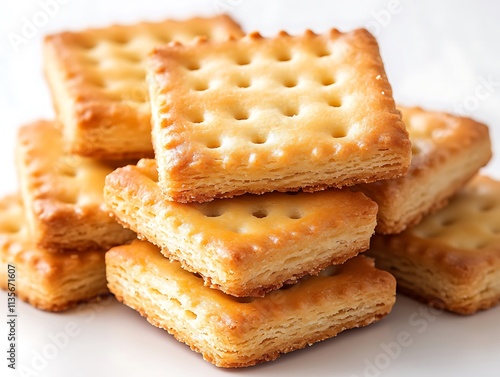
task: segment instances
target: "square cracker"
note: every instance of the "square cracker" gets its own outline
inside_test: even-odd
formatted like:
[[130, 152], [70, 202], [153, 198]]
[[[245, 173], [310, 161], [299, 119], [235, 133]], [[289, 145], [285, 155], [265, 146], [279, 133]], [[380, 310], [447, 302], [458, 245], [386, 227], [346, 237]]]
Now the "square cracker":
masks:
[[427, 111], [417, 107], [409, 108], [399, 106], [412, 143], [412, 159], [409, 171], [404, 177], [360, 185], [359, 189], [379, 204], [376, 233], [390, 234], [401, 233], [406, 227], [417, 224], [427, 214], [435, 211], [444, 206], [452, 195], [466, 184], [491, 158], [491, 145], [487, 126], [469, 118], [454, 116], [443, 112]]
[[86, 158], [65, 154], [63, 150], [64, 143], [61, 134], [55, 126], [55, 122], [45, 121], [38, 121], [23, 127], [19, 130], [16, 149], [16, 156], [20, 187], [26, 211], [26, 217], [34, 243], [42, 248], [58, 251], [62, 250], [107, 249], [116, 245], [125, 243], [135, 238], [134, 233], [118, 224], [109, 214], [103, 199], [104, 178], [117, 167], [120, 163], [106, 163]]
[[235, 296], [261, 296], [266, 292], [297, 281], [302, 275], [315, 274], [328, 265], [341, 263], [367, 249], [376, 224], [377, 205], [361, 193], [354, 193], [347, 190], [331, 190], [312, 194], [303, 192], [293, 195], [282, 193], [269, 193], [261, 196], [247, 195], [229, 199], [221, 199], [202, 204], [196, 203], [183, 204], [166, 200], [157, 182], [157, 173], [155, 160], [141, 160], [137, 166], [129, 166], [118, 169], [107, 177], [104, 192], [106, 204], [121, 223], [135, 231], [142, 237], [162, 248], [162, 252], [171, 259], [179, 260], [187, 270], [198, 273], [204, 278], [207, 285]]
[[296, 284], [288, 288], [271, 292], [262, 298], [239, 299], [203, 285], [203, 280], [181, 268], [180, 264], [164, 258], [156, 247], [146, 242], [134, 241], [131, 245], [114, 247], [106, 255], [106, 268], [109, 289], [118, 300], [141, 313], [153, 325], [164, 329], [202, 355], [204, 359], [220, 367], [231, 368], [249, 366], [276, 359], [282, 353], [286, 353], [334, 336], [347, 329], [365, 326], [378, 320], [389, 313], [395, 301], [395, 279], [389, 274], [374, 268], [372, 259], [361, 256], [356, 257], [339, 266], [327, 269], [316, 277], [305, 277]]
[[23, 206], [18, 196], [12, 195], [0, 199], [0, 285], [2, 289], [8, 290], [7, 271], [9, 266], [14, 266], [16, 275], [15, 280], [15, 292], [19, 298], [42, 310], [53, 311], [61, 311], [66, 310], [83, 301], [89, 300], [108, 293], [105, 274], [104, 251], [96, 250], [91, 250], [84, 252], [67, 252], [55, 253], [49, 252], [34, 245], [26, 223]]
[[282, 32], [276, 38], [265, 39], [255, 32], [238, 40], [234, 39], [223, 42], [214, 42], [198, 39], [198, 43], [185, 46], [178, 43], [155, 49], [150, 58], [148, 77], [152, 112], [153, 142], [159, 170], [159, 180], [168, 198], [180, 202], [203, 201], [249, 193], [259, 194], [272, 191], [295, 191], [300, 188], [311, 191], [397, 177], [406, 172], [410, 161], [410, 142], [399, 112], [395, 108], [390, 85], [385, 75], [376, 40], [364, 29], [343, 34], [334, 29], [328, 34], [318, 35], [307, 30], [303, 36], [292, 37]]
[[484, 176], [477, 176], [455, 196], [450, 201], [448, 206], [428, 216], [419, 224], [398, 235], [387, 236], [377, 235], [372, 239], [372, 245], [369, 254], [375, 257], [377, 266], [392, 273], [398, 281], [398, 289], [430, 305], [461, 314], [469, 314], [492, 307], [500, 302], [500, 182]]
[[225, 39], [230, 35], [242, 36], [242, 32], [238, 25], [227, 16], [219, 16], [210, 18], [195, 18], [184, 21], [145, 22], [127, 26], [119, 25], [76, 32], [65, 32], [45, 37], [44, 50], [45, 71], [59, 118], [65, 141], [70, 151], [83, 156], [106, 159], [138, 158], [152, 156], [150, 116], [150, 107], [144, 79], [145, 75], [144, 60], [148, 52], [156, 46], [175, 40], [186, 42], [199, 35], [219, 40]]

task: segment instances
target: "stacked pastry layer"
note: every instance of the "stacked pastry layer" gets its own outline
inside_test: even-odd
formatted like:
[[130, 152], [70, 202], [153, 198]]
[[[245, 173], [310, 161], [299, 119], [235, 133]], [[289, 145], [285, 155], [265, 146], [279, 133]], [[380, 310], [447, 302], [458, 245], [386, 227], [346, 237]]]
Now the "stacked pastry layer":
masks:
[[177, 262], [166, 259], [151, 243], [135, 241], [130, 245], [113, 248], [106, 255], [106, 267], [110, 288], [118, 299], [141, 313], [151, 324], [165, 329], [194, 350], [202, 353], [205, 359], [221, 367], [242, 367], [276, 359], [280, 354], [298, 349], [333, 336], [346, 329], [368, 325], [385, 316], [391, 309], [394, 302], [395, 281], [391, 275], [375, 268], [371, 259], [361, 256], [351, 259], [343, 264], [325, 269], [317, 276], [305, 278], [284, 290], [275, 290], [259, 298], [248, 297], [239, 298], [205, 286], [200, 277], [187, 271]]
[[412, 143], [412, 160], [408, 172], [402, 177], [359, 186], [358, 188], [379, 204], [377, 233], [388, 234], [399, 234], [408, 227], [419, 223], [425, 215], [445, 206], [449, 198], [466, 184], [492, 157], [488, 127], [471, 119], [440, 112], [426, 111], [420, 108], [410, 108], [399, 106]]
[[159, 181], [167, 198], [180, 202], [201, 202], [248, 193], [259, 194], [272, 191], [316, 191], [331, 187], [341, 187], [398, 177], [406, 172], [410, 161], [410, 144], [400, 113], [396, 110], [390, 86], [385, 75], [376, 40], [364, 29], [344, 34], [334, 30], [322, 36], [308, 31], [301, 36], [292, 37], [283, 32], [274, 38], [264, 39], [258, 33], [216, 44], [200, 38], [195, 45], [174, 45], [157, 49], [151, 54], [148, 73], [153, 127], [153, 144], [158, 165]]
[[154, 47], [174, 41], [188, 42], [198, 35], [209, 39], [226, 40], [230, 35], [241, 36], [242, 32], [238, 25], [227, 16], [209, 18], [195, 18], [185, 21], [166, 21], [155, 23], [143, 23], [127, 26], [118, 25], [100, 29], [93, 29], [80, 32], [66, 32], [46, 37], [44, 45], [45, 72], [53, 97], [53, 102], [59, 117], [64, 139], [70, 151], [79, 155], [102, 159], [142, 158], [153, 154], [150, 129], [150, 110], [147, 87], [145, 81], [145, 57]]

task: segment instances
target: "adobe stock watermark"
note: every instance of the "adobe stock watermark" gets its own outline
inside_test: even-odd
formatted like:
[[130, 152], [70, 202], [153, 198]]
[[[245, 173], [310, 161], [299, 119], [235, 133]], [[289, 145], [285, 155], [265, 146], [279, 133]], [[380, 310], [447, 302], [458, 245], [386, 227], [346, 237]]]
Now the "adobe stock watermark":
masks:
[[48, 342], [38, 349], [32, 349], [30, 361], [28, 365], [21, 363], [19, 365], [19, 375], [23, 377], [34, 377], [38, 376], [46, 369], [50, 362], [58, 357], [61, 352], [69, 347], [73, 339], [77, 338], [82, 332], [85, 325], [93, 322], [99, 312], [103, 311], [105, 307], [113, 301], [110, 297], [98, 301], [79, 306], [75, 311], [85, 314], [84, 317], [67, 322], [63, 329], [57, 332], [48, 333]]
[[49, 20], [55, 17], [59, 14], [61, 7], [69, 3], [72, 0], [38, 0], [38, 8], [30, 17], [21, 17], [21, 26], [19, 31], [15, 32], [12, 31], [7, 33], [7, 37], [12, 48], [17, 54], [22, 46], [28, 44], [30, 40], [34, 38], [39, 32], [43, 28], [48, 24]]
[[[436, 307], [420, 306], [418, 310], [414, 312], [409, 316], [408, 320], [409, 330], [404, 330], [399, 332], [394, 340], [380, 343], [380, 352], [372, 359], [365, 358], [363, 362], [364, 366], [362, 377], [377, 377], [381, 376], [383, 372], [389, 368], [393, 361], [400, 357], [404, 349], [412, 345], [416, 337], [424, 332], [428, 329], [430, 323], [434, 322], [438, 316], [442, 314], [443, 310], [439, 308], [441, 302], [436, 302]], [[351, 375], [351, 377], [361, 377], [357, 375]]]
[[376, 36], [380, 33], [382, 29], [388, 26], [391, 22], [394, 16], [398, 14], [403, 10], [403, 6], [399, 0], [390, 0], [385, 8], [377, 10], [373, 10], [371, 13], [372, 19], [365, 24], [365, 28], [373, 35]]
[[233, 10], [242, 4], [243, 0], [212, 0], [212, 4], [216, 11], [216, 12], [220, 13], [224, 13]]
[[11, 369], [16, 369], [17, 357], [17, 323], [16, 300], [16, 266], [9, 263], [7, 266], [7, 289], [8, 293], [7, 306], [7, 317], [6, 322], [8, 326], [7, 341], [7, 367]]
[[462, 116], [467, 116], [479, 108], [480, 102], [488, 100], [495, 92], [500, 86], [500, 81], [495, 81], [492, 75], [488, 75], [487, 78], [482, 77], [478, 77], [476, 86], [475, 86], [473, 94], [470, 95], [463, 99], [462, 103], [454, 103], [452, 111], [455, 113]]

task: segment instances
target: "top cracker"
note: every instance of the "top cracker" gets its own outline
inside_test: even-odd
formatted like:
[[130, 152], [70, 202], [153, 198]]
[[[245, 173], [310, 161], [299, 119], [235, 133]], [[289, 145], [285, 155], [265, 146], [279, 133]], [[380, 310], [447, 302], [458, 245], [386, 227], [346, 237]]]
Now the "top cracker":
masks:
[[322, 36], [307, 30], [304, 35], [294, 37], [282, 32], [275, 38], [266, 39], [255, 33], [221, 42], [208, 41], [202, 38], [189, 46], [176, 43], [156, 49], [151, 55], [148, 70], [153, 130], [153, 144], [158, 163], [160, 183], [169, 199], [181, 202], [203, 201], [249, 193], [258, 194], [271, 191], [313, 191], [396, 177], [406, 172], [410, 162], [410, 140], [393, 99], [391, 87], [386, 77], [376, 41], [365, 29], [345, 33], [333, 30]]
[[226, 40], [229, 35], [241, 36], [242, 32], [238, 25], [227, 16], [218, 16], [211, 18], [195, 18], [185, 21], [166, 21], [155, 23], [142, 23], [126, 26], [117, 25], [99, 29], [91, 29], [79, 32], [64, 32], [46, 37], [44, 47], [45, 71], [62, 128], [64, 139], [71, 152], [84, 156], [102, 159], [140, 158], [154, 155], [151, 143], [150, 108], [145, 79], [145, 58], [154, 47], [173, 41], [190, 42], [195, 36], [204, 36], [209, 39]]

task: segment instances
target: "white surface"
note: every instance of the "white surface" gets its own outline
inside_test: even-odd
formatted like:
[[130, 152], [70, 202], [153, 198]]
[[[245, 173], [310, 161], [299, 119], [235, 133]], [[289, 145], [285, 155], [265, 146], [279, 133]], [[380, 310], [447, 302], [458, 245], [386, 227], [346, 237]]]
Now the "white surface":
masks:
[[[164, 1], [144, 0], [136, 1], [64, 0], [60, 7], [16, 53], [9, 43], [8, 33], [20, 33], [24, 17], [31, 19], [42, 9], [39, 1], [3, 0], [0, 6], [0, 113], [2, 117], [0, 128], [0, 195], [17, 188], [13, 157], [15, 129], [23, 122], [52, 115], [51, 102], [41, 72], [40, 40], [44, 34], [62, 29], [77, 29], [117, 22], [132, 22], [144, 19], [181, 18], [197, 15], [207, 15], [226, 9], [248, 30], [259, 30], [268, 36], [283, 28], [297, 34], [307, 27], [319, 32], [335, 27], [345, 30], [366, 26], [377, 36], [396, 100], [409, 105], [421, 105], [429, 108], [456, 111], [465, 106], [465, 113], [490, 125], [495, 151], [500, 151], [500, 21], [500, 3], [496, 1], [355, 1], [272, 1], [258, 0]], [[248, 375], [327, 376], [500, 376], [500, 308], [466, 317], [428, 311], [427, 307], [399, 295], [393, 313], [378, 324], [344, 333], [333, 339], [282, 357], [275, 362], [240, 371], [224, 371], [213, 367], [165, 332], [151, 326], [135, 312], [111, 300], [82, 307], [64, 314], [43, 313], [18, 300], [18, 364], [32, 369], [32, 374], [11, 373], [15, 375], [51, 376], [84, 376], [187, 375], [220, 376], [234, 374]], [[7, 344], [6, 309], [7, 294], [0, 292], [0, 312], [4, 316], [0, 322], [0, 375], [10, 375], [4, 355]], [[484, 171], [500, 179], [500, 162], [497, 155]], [[386, 346], [405, 338], [405, 345], [388, 351]], [[483, 85], [484, 80], [493, 82], [488, 88]], [[67, 330], [72, 336], [60, 335]]]

